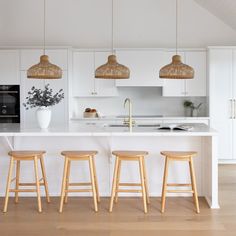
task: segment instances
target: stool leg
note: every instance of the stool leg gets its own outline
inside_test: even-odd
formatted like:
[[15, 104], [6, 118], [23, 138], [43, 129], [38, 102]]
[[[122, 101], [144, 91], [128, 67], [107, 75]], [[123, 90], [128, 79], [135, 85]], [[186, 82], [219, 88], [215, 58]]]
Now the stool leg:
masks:
[[66, 182], [67, 171], [68, 163], [68, 159], [69, 158], [65, 157], [64, 169], [62, 183], [61, 192], [61, 196], [60, 205], [59, 212], [61, 213], [63, 209], [64, 198], [65, 194]]
[[67, 171], [66, 180], [66, 190], [65, 194], [64, 203], [67, 203], [68, 201], [68, 197], [69, 183], [70, 173], [71, 161], [68, 161]]
[[94, 157], [90, 156], [89, 159], [89, 164], [90, 172], [92, 187], [94, 202], [95, 212], [99, 211], [98, 210], [97, 201], [96, 189], [95, 182], [94, 171], [92, 158]]
[[199, 213], [200, 213], [199, 206], [198, 197], [196, 184], [195, 173], [193, 163], [192, 157], [190, 157], [189, 164], [190, 170], [191, 180], [193, 192], [193, 196], [196, 208], [196, 212]]
[[43, 156], [40, 157], [40, 162], [42, 173], [43, 179], [45, 190], [47, 201], [49, 203], [50, 203], [50, 199], [49, 195], [48, 184], [46, 176], [45, 166], [44, 163]]
[[146, 166], [145, 162], [144, 157], [142, 157], [143, 169], [144, 175], [145, 187], [146, 193], [147, 203], [150, 204], [149, 194], [148, 183], [147, 174], [146, 170]]
[[[19, 181], [20, 177], [20, 160], [17, 160], [16, 163], [16, 180], [15, 189], [18, 190], [19, 188], [19, 183], [20, 179]], [[18, 192], [15, 192], [15, 203], [18, 203]]]
[[41, 200], [40, 191], [39, 175], [38, 174], [38, 159], [36, 155], [34, 158], [34, 165], [35, 173], [36, 189], [37, 193], [38, 205], [38, 211], [41, 212], [42, 212]]
[[8, 176], [7, 184], [6, 189], [5, 201], [3, 213], [4, 211], [4, 213], [7, 212], [8, 203], [9, 195], [11, 180], [12, 176], [12, 172], [14, 163], [14, 158], [12, 157], [11, 156], [9, 169]]
[[121, 160], [119, 160], [118, 165], [117, 176], [116, 187], [115, 202], [116, 204], [118, 201], [118, 196], [119, 184], [120, 180], [121, 166]]
[[112, 212], [113, 208], [114, 196], [115, 198], [116, 190], [116, 185], [117, 179], [118, 169], [119, 157], [116, 157], [114, 172], [113, 179], [112, 190], [111, 194], [110, 205], [109, 212]]
[[94, 173], [94, 177], [96, 189], [97, 201], [98, 202], [100, 202], [99, 190], [98, 186], [98, 182], [97, 177], [95, 164], [94, 157], [93, 155], [92, 160]]
[[163, 179], [162, 195], [161, 211], [161, 213], [164, 213], [165, 209], [166, 192], [167, 185], [168, 171], [169, 161], [168, 157], [165, 157], [165, 165]]
[[142, 193], [143, 197], [144, 213], [147, 213], [147, 203], [146, 199], [147, 201], [146, 192], [145, 184], [144, 175], [144, 171], [143, 171], [144, 169], [142, 159], [144, 157], [140, 157], [139, 160], [140, 177], [141, 181]]

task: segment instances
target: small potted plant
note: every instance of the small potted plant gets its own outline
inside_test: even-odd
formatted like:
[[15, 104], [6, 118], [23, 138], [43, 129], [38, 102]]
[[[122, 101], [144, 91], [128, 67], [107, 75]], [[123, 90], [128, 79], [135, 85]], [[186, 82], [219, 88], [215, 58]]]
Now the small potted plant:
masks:
[[38, 89], [33, 86], [29, 92], [28, 91], [28, 95], [26, 98], [26, 102], [22, 104], [26, 109], [26, 110], [34, 108], [37, 108], [36, 113], [37, 118], [39, 126], [43, 129], [47, 129], [50, 123], [51, 119], [51, 107], [61, 102], [64, 98], [64, 96], [63, 89], [60, 89], [57, 93], [53, 94], [53, 90], [50, 88], [48, 83], [47, 85], [45, 85], [44, 89]]
[[202, 103], [200, 103], [197, 105], [195, 105], [192, 101], [188, 100], [185, 100], [183, 104], [185, 108], [185, 114], [186, 116], [197, 117], [198, 115], [199, 110], [202, 105]]

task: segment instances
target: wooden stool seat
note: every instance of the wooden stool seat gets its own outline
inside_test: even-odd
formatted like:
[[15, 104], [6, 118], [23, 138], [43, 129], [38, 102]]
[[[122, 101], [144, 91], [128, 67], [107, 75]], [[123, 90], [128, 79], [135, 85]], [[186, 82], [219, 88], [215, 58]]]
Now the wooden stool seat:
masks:
[[171, 158], [177, 158], [175, 159], [181, 158], [179, 159], [184, 158], [189, 158], [191, 156], [193, 157], [197, 155], [197, 152], [192, 152], [194, 151], [190, 152], [176, 151], [162, 151], [161, 154], [165, 157], [167, 156]]
[[[118, 201], [118, 193], [121, 192], [142, 193], [143, 198], [144, 212], [147, 213], [147, 203], [149, 203], [149, 198], [147, 181], [147, 177], [145, 164], [144, 157], [149, 153], [145, 151], [113, 151], [112, 154], [116, 156], [116, 160], [115, 164], [112, 189], [109, 212], [110, 211], [111, 213], [113, 209], [113, 202], [117, 203]], [[121, 163], [123, 161], [137, 161], [139, 162], [139, 166], [141, 183], [120, 183]], [[141, 189], [121, 189], [118, 187], [130, 187], [128, 186], [137, 187], [141, 187]]]
[[113, 151], [112, 154], [116, 156], [122, 157], [133, 158], [142, 156], [140, 157], [144, 157], [149, 154], [147, 153], [149, 152], [144, 151]]
[[[63, 204], [68, 202], [68, 193], [73, 192], [73, 193], [78, 192], [92, 192], [94, 201], [95, 212], [99, 211], [98, 210], [98, 206], [97, 203], [101, 201], [100, 200], [98, 188], [98, 184], [95, 165], [94, 159], [95, 155], [99, 152], [95, 151], [62, 151], [61, 153], [65, 158], [64, 166], [64, 170], [62, 182], [61, 197], [59, 212], [61, 213], [63, 209]], [[71, 161], [88, 161], [89, 163], [90, 176], [91, 182], [87, 183], [71, 183], [69, 182], [70, 174]], [[91, 186], [91, 189], [69, 189], [70, 186], [78, 187], [85, 186]]]
[[[193, 194], [194, 202], [195, 202], [196, 212], [198, 213], [200, 212], [199, 207], [198, 197], [196, 184], [195, 173], [193, 165], [193, 160], [192, 158], [197, 155], [197, 152], [192, 151], [188, 152], [176, 151], [162, 151], [161, 153], [165, 158], [165, 166], [163, 179], [162, 196], [162, 201], [161, 212], [164, 213], [165, 209], [165, 203], [166, 193], [191, 193]], [[182, 184], [174, 183], [167, 183], [169, 162], [171, 161], [188, 161], [189, 165], [191, 181], [191, 184], [186, 183]], [[181, 190], [168, 190], [167, 187], [191, 187], [191, 189]]]
[[36, 156], [39, 158], [47, 152], [45, 151], [11, 151], [7, 153], [9, 154], [7, 155], [17, 158], [34, 158]]
[[[5, 201], [4, 208], [3, 212], [7, 212], [8, 203], [9, 195], [10, 191], [15, 193], [15, 203], [18, 203], [18, 193], [21, 192], [36, 192], [37, 194], [38, 206], [38, 211], [41, 212], [42, 210], [41, 201], [40, 190], [40, 186], [44, 186], [47, 200], [47, 202], [50, 202], [48, 187], [48, 185], [46, 177], [45, 167], [43, 159], [43, 155], [47, 152], [43, 151], [31, 151], [33, 150], [28, 151], [28, 150], [24, 151], [20, 150], [21, 151], [11, 151], [7, 154], [11, 157], [10, 162], [6, 191]], [[20, 162], [23, 161], [34, 161], [35, 179], [35, 183], [24, 183], [20, 182]], [[38, 160], [40, 160], [41, 169], [42, 173], [42, 177], [43, 178], [39, 179], [38, 168]], [[16, 177], [12, 179], [12, 174], [14, 163], [16, 160]], [[26, 187], [33, 186], [37, 187], [34, 189], [28, 189], [30, 188], [23, 189], [19, 187], [24, 186]], [[15, 187], [14, 189], [10, 189], [11, 184], [14, 180], [16, 182]]]
[[82, 158], [87, 157], [94, 156], [99, 152], [95, 151], [63, 151], [62, 150], [61, 155], [65, 156], [69, 158]]

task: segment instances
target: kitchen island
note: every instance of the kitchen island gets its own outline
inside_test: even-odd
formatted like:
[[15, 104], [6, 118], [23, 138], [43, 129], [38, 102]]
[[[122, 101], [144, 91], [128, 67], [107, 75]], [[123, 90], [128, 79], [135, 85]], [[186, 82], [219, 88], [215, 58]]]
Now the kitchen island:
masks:
[[[211, 208], [219, 208], [218, 199], [218, 171], [217, 148], [217, 132], [206, 125], [202, 124], [193, 124], [193, 129], [189, 131], [178, 131], [160, 130], [156, 127], [134, 127], [131, 133], [127, 127], [96, 124], [85, 125], [85, 124], [72, 123], [69, 125], [64, 125], [43, 130], [32, 127], [23, 127], [19, 125], [9, 124], [1, 124], [0, 129], [0, 137], [2, 137], [2, 143], [0, 151], [0, 171], [1, 175], [0, 192], [4, 196], [5, 184], [9, 161], [7, 157], [7, 153], [10, 149], [21, 150], [30, 149], [28, 150], [41, 149], [48, 151], [45, 160], [49, 186], [50, 194], [54, 196], [59, 196], [63, 169], [63, 159], [59, 153], [63, 150], [97, 150], [96, 165], [100, 192], [101, 196], [110, 196], [111, 182], [113, 173], [114, 159], [111, 154], [111, 150], [145, 150], [149, 152], [146, 162], [149, 185], [150, 196], [161, 196], [161, 191], [164, 161], [160, 154], [161, 150], [190, 151], [197, 151], [198, 155], [194, 160], [199, 197], [203, 195]], [[170, 166], [169, 177], [169, 181], [174, 182], [189, 182], [189, 173], [187, 163], [175, 163]], [[125, 163], [122, 167], [121, 180], [129, 182], [139, 182], [138, 169], [138, 162], [136, 166]], [[89, 179], [89, 174], [87, 164], [83, 163], [82, 165], [74, 165], [72, 169], [71, 176], [72, 182], [79, 179], [85, 181]], [[26, 167], [31, 163], [25, 163], [22, 167], [22, 177], [25, 181], [35, 179], [31, 168]]]

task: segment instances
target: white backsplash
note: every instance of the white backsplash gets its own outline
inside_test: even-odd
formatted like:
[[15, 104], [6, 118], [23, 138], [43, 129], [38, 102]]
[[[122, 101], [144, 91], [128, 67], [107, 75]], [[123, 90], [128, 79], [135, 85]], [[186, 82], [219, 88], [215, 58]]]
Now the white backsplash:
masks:
[[99, 97], [93, 98], [73, 98], [73, 111], [71, 115], [74, 118], [83, 116], [83, 112], [87, 107], [94, 108], [101, 114], [107, 116], [114, 116], [118, 115], [127, 114], [127, 109], [125, 110], [123, 105], [125, 98], [130, 98], [132, 102], [133, 106], [133, 115], [152, 115], [175, 116], [185, 116], [185, 111], [183, 105], [184, 100], [190, 100], [197, 104], [202, 103], [203, 104], [199, 113], [199, 116], [208, 116], [207, 99], [206, 97], [162, 97], [162, 87], [153, 88], [149, 87], [143, 88], [134, 87], [132, 88], [119, 88], [119, 97], [113, 97], [103, 98]]

